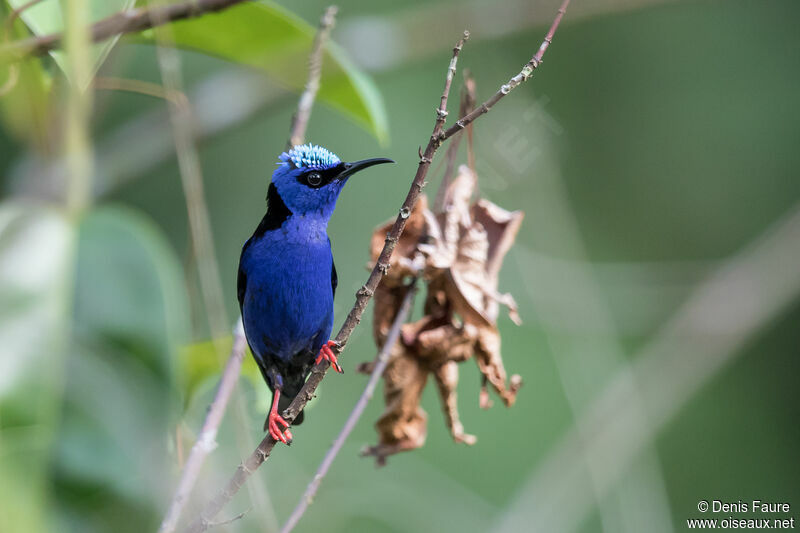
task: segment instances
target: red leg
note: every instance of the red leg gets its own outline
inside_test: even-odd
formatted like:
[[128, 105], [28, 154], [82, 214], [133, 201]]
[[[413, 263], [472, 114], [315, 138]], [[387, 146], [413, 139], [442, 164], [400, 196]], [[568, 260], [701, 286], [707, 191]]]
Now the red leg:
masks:
[[330, 362], [335, 371], [339, 373], [343, 373], [343, 369], [338, 363], [337, 356], [331, 348], [338, 345], [334, 340], [330, 340], [325, 344], [323, 345], [315, 361], [315, 364], [318, 364], [324, 359]]
[[[290, 445], [292, 441], [292, 434], [289, 429], [289, 424], [283, 417], [278, 414], [278, 408], [280, 393], [280, 389], [276, 389], [274, 392], [273, 402], [267, 419], [268, 430], [273, 439]], [[282, 424], [283, 429], [280, 428]]]

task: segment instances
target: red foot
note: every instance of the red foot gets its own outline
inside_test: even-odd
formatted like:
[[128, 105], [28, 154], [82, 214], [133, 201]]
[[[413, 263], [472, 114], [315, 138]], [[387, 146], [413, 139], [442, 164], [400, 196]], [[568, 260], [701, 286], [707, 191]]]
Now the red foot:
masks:
[[337, 357], [331, 348], [338, 345], [335, 341], [330, 340], [325, 344], [323, 345], [315, 361], [315, 364], [318, 364], [324, 359], [330, 362], [335, 371], [339, 373], [343, 373], [343, 369], [338, 363]]
[[[280, 394], [280, 389], [275, 389], [272, 406], [269, 413], [267, 421], [267, 428], [272, 438], [285, 444], [290, 445], [293, 437], [291, 432], [289, 429], [289, 423], [281, 416], [277, 412]], [[280, 428], [282, 424], [283, 429]]]

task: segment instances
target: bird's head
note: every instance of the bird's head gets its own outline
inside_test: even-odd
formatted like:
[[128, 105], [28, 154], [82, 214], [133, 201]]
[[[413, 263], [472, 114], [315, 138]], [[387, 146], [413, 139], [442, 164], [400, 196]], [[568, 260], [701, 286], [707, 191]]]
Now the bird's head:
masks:
[[384, 158], [367, 159], [353, 162], [343, 162], [333, 153], [322, 147], [307, 144], [296, 146], [280, 155], [279, 165], [273, 174], [272, 181], [286, 207], [294, 214], [302, 215], [314, 213], [319, 213], [326, 219], [331, 216], [340, 192], [351, 175], [373, 165], [394, 162]]

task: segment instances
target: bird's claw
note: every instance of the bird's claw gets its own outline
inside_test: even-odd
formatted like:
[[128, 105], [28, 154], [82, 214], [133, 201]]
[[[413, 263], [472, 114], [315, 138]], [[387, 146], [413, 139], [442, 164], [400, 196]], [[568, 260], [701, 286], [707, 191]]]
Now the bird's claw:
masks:
[[[268, 430], [270, 434], [275, 441], [279, 441], [285, 444], [290, 445], [292, 442], [293, 437], [291, 432], [289, 429], [289, 423], [275, 411], [269, 413], [268, 422]], [[279, 428], [282, 424], [283, 429]]]
[[343, 373], [343, 369], [338, 363], [337, 356], [332, 349], [332, 347], [338, 347], [338, 343], [336, 341], [330, 340], [322, 346], [318, 355], [315, 361], [315, 364], [319, 364], [323, 359], [329, 361], [336, 372]]

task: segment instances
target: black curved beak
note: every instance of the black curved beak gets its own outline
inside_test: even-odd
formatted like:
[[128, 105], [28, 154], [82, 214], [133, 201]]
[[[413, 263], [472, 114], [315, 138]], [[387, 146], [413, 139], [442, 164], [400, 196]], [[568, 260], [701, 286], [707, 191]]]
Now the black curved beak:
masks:
[[347, 162], [343, 163], [343, 169], [336, 177], [337, 180], [343, 180], [355, 173], [375, 165], [387, 163], [395, 163], [393, 160], [385, 158], [374, 158], [372, 159], [368, 159], [352, 162]]

